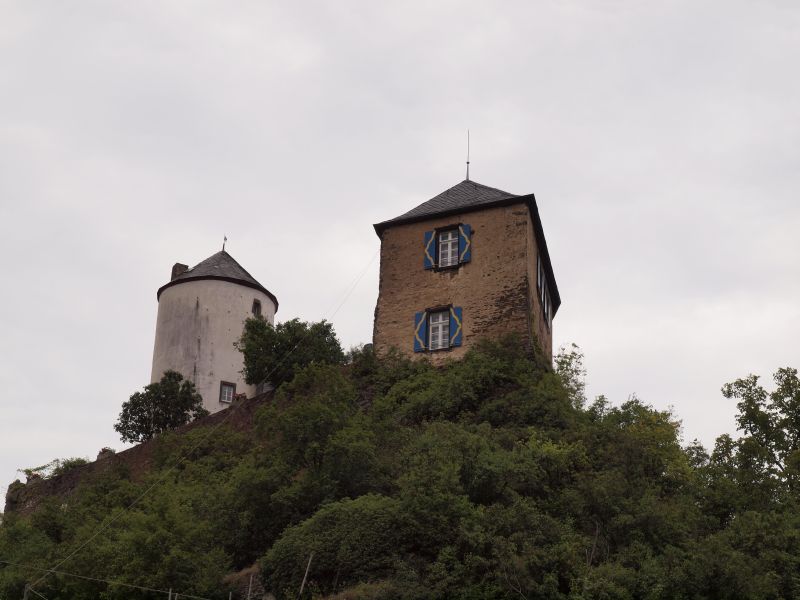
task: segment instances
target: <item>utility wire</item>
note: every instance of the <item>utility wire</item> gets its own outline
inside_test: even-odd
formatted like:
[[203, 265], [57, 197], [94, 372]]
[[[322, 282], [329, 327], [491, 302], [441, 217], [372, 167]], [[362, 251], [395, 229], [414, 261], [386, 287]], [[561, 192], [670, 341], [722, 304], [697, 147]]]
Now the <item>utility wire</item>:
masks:
[[[343, 306], [369, 269], [372, 264], [379, 253], [378, 249], [372, 256], [370, 260], [352, 283], [345, 293], [341, 301], [336, 308], [331, 314], [330, 318], [333, 318]], [[328, 311], [330, 311], [329, 307]]]
[[[157, 486], [164, 482], [169, 475], [179, 466], [203, 443], [223, 425], [242, 404], [237, 404], [229, 409], [227, 414], [214, 426], [187, 452], [159, 478], [127, 506], [109, 519], [102, 525], [88, 538], [72, 552], [63, 559], [59, 561], [50, 569], [45, 569], [46, 573], [32, 584], [31, 588], [39, 584], [58, 568], [78, 553], [124, 514], [136, 505]], [[351, 285], [346, 291], [341, 301], [329, 318], [333, 318], [346, 302], [374, 261], [379, 252], [379, 249], [373, 255], [368, 263], [355, 279]], [[269, 378], [288, 358], [300, 345], [304, 341], [305, 336], [291, 349], [285, 355], [266, 375], [265, 380]]]
[[[4, 560], [0, 560], [0, 562], [11, 566], [38, 571], [44, 571], [51, 574], [73, 577], [85, 580], [146, 591], [158, 593], [169, 594], [169, 591], [160, 589], [137, 585], [111, 580], [86, 576], [68, 572], [60, 571], [16, 563]], [[183, 593], [179, 594], [173, 594], [180, 597], [197, 600], [210, 600], [212, 599], [193, 595]], [[44, 598], [41, 594], [29, 586], [29, 590]]]
[[30, 586], [28, 586], [28, 591], [32, 592], [36, 595], [45, 600], [49, 600], [48, 599], [32, 587]]

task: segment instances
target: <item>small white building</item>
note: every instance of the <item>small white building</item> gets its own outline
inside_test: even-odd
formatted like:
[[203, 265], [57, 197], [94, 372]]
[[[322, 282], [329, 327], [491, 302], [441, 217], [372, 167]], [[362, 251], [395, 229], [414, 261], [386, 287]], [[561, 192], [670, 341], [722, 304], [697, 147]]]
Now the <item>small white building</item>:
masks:
[[171, 280], [157, 291], [159, 303], [154, 347], [151, 382], [158, 382], [167, 370], [175, 370], [194, 383], [203, 400], [204, 407], [212, 413], [227, 407], [236, 395], [243, 393], [250, 397], [256, 394], [256, 386], [247, 385], [242, 377], [243, 356], [233, 345], [242, 335], [244, 321], [249, 317], [260, 314], [272, 325], [278, 306], [277, 298], [256, 280], [223, 249], [190, 269], [185, 265], [176, 262], [172, 269]]

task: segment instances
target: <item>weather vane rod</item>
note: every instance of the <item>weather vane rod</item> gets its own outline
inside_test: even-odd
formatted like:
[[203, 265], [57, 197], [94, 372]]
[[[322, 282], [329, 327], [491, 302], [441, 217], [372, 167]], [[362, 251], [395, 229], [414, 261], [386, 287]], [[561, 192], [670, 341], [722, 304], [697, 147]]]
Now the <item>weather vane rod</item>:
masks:
[[470, 154], [470, 139], [469, 128], [467, 131], [467, 149], [466, 172], [466, 180], [469, 181], [469, 176]]
[[222, 251], [225, 251], [225, 245], [227, 241], [227, 237], [225, 236], [224, 236], [222, 248]]

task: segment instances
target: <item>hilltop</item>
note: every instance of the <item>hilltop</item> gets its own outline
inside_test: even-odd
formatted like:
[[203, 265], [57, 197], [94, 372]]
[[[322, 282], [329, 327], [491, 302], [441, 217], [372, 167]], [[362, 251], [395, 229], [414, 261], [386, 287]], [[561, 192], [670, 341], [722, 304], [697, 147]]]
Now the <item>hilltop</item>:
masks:
[[[369, 350], [356, 352], [346, 366], [311, 364], [271, 395], [248, 401], [140, 446], [103, 463], [85, 466], [48, 483], [50, 493], [33, 494], [8, 514], [0, 527], [0, 560], [47, 569], [90, 539], [60, 570], [89, 577], [219, 599], [241, 593], [239, 573], [250, 573], [278, 598], [296, 598], [313, 552], [304, 596], [346, 598], [792, 598], [800, 592], [800, 527], [793, 474], [771, 467], [768, 440], [750, 431], [738, 442], [722, 435], [710, 454], [697, 444], [682, 445], [677, 417], [633, 399], [613, 408], [602, 396], [590, 404], [583, 398], [578, 354], [561, 356], [554, 370], [510, 340], [472, 348], [462, 360], [437, 367], [392, 356], [379, 362]], [[156, 598], [160, 595], [56, 574], [37, 587], [48, 598]], [[22, 597], [24, 583], [39, 575], [28, 568], [0, 564], [0, 597]], [[90, 537], [105, 523], [102, 535]]]

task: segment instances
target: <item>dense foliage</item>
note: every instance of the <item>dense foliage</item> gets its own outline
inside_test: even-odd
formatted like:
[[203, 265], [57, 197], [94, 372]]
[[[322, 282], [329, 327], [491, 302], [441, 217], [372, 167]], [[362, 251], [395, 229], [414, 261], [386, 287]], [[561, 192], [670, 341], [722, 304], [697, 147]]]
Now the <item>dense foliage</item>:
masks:
[[298, 370], [312, 363], [323, 364], [340, 364], [344, 362], [345, 356], [331, 323], [325, 321], [315, 322], [303, 322], [296, 318], [273, 326], [262, 317], [252, 317], [245, 322], [243, 333], [236, 346], [243, 354], [244, 368], [243, 373], [248, 384], [255, 385], [269, 382], [276, 387], [285, 382], [291, 381]]
[[37, 477], [46, 479], [62, 475], [76, 467], [87, 464], [89, 461], [82, 457], [69, 457], [71, 458], [55, 459], [48, 463], [35, 467], [19, 469], [19, 471], [25, 474], [28, 479], [32, 479]]
[[[219, 427], [157, 437], [153, 471], [141, 482], [120, 470], [86, 482], [68, 500], [53, 498], [28, 518], [7, 514], [0, 530], [0, 560], [49, 568], [85, 540], [112, 514], [109, 526], [60, 568], [64, 571], [212, 598], [228, 598], [224, 575], [258, 563], [265, 585], [279, 598], [295, 598], [313, 552], [304, 597], [370, 598], [555, 599], [800, 598], [800, 518], [797, 483], [800, 383], [795, 369], [778, 370], [775, 391], [767, 393], [754, 376], [725, 386], [723, 394], [738, 401], [742, 437], [721, 436], [710, 453], [695, 442], [682, 448], [676, 418], [633, 399], [614, 407], [602, 398], [585, 404], [580, 355], [574, 348], [557, 359], [555, 373], [508, 344], [486, 344], [442, 370], [393, 356], [379, 362], [369, 350], [352, 352], [348, 366], [313, 364], [300, 370], [257, 415], [257, 430], [250, 436]], [[46, 598], [154, 598], [163, 596], [55, 574], [37, 586]], [[0, 597], [21, 598], [24, 582], [39, 576], [34, 570], [0, 564]], [[152, 485], [152, 489], [128, 510], [122, 511]]]
[[147, 385], [142, 392], [135, 392], [127, 402], [123, 403], [121, 412], [114, 428], [121, 436], [123, 442], [142, 442], [152, 439], [155, 435], [176, 428], [196, 418], [208, 415], [208, 411], [202, 407], [202, 398], [196, 391], [194, 384], [188, 380], [184, 380], [181, 374], [171, 369], [164, 373], [160, 381]]

